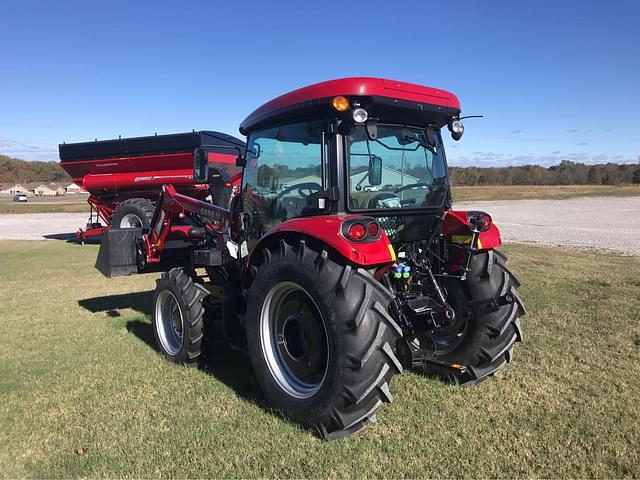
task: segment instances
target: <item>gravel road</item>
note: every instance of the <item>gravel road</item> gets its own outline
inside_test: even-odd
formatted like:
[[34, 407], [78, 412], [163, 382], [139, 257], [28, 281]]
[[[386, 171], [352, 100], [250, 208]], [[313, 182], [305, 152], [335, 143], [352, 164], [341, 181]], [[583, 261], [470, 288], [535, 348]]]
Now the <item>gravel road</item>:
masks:
[[491, 214], [495, 222], [499, 227], [504, 241], [535, 243], [548, 245], [567, 246], [620, 253], [627, 255], [640, 255], [640, 196], [635, 197], [583, 197], [560, 200], [533, 200], [466, 202], [455, 204], [456, 209], [472, 209], [483, 210]]
[[86, 226], [88, 215], [87, 213], [34, 213], [32, 214], [0, 214], [0, 240], [41, 240], [45, 238], [61, 239], [69, 237], [81, 227]]
[[[640, 256], [640, 196], [634, 197], [585, 197], [562, 200], [530, 200], [467, 202], [455, 204], [456, 209], [484, 210], [491, 214], [501, 231], [503, 241], [537, 243], [549, 245], [568, 246]], [[0, 239], [18, 239], [69, 238], [73, 232], [86, 223], [87, 215], [83, 213], [55, 213], [51, 214], [0, 214]]]

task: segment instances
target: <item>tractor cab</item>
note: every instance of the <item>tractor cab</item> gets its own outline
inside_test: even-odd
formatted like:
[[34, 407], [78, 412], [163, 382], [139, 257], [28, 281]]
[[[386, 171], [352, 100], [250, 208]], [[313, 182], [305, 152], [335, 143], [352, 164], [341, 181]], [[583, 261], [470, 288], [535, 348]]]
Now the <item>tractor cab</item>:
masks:
[[373, 78], [349, 78], [320, 83], [297, 90], [272, 100], [256, 110], [241, 124], [240, 131], [248, 137], [246, 161], [242, 185], [243, 209], [248, 230], [256, 239], [271, 228], [291, 218], [335, 214], [360, 215], [377, 218], [385, 232], [394, 243], [427, 236], [432, 227], [424, 217], [434, 218], [450, 208], [451, 200], [445, 153], [440, 131], [445, 125], [459, 140], [463, 127], [459, 120], [460, 106], [457, 98], [449, 92], [407, 83]]

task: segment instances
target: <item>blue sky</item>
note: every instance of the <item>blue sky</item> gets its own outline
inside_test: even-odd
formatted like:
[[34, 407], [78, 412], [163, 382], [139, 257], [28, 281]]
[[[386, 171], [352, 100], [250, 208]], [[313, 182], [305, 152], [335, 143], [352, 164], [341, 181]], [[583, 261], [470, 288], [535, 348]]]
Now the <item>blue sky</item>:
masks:
[[453, 91], [461, 100], [464, 114], [485, 114], [485, 119], [468, 119], [462, 142], [448, 142], [449, 164], [483, 166], [534, 163], [549, 165], [566, 158], [589, 163], [640, 161], [640, 2], [635, 0], [585, 1], [459, 1], [275, 2], [61, 1], [0, 0], [0, 152], [31, 160], [57, 160], [57, 143], [205, 129], [219, 130], [237, 135], [240, 121], [260, 104], [286, 91], [323, 80], [354, 75], [377, 76], [425, 84]]

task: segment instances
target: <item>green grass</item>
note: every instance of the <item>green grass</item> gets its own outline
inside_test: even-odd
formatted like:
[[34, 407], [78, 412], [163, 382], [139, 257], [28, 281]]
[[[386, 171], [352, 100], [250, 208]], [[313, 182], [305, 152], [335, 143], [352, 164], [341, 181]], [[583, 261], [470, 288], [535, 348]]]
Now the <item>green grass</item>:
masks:
[[494, 186], [477, 186], [471, 187], [453, 186], [452, 191], [453, 199], [458, 202], [467, 201], [504, 200], [537, 199], [563, 199], [587, 196], [640, 196], [640, 187], [635, 185], [569, 185], [547, 186], [513, 186], [498, 185]]
[[[0, 477], [8, 477], [432, 477], [640, 477], [640, 298], [640, 263], [639, 259], [518, 245], [506, 247], [510, 263], [523, 282], [521, 293], [530, 312], [522, 321], [526, 341], [516, 348], [514, 361], [495, 378], [475, 387], [460, 389], [410, 373], [396, 377], [390, 386], [396, 401], [379, 409], [377, 422], [352, 438], [325, 443], [268, 409], [254, 384], [246, 361], [220, 347], [211, 372], [183, 368], [164, 361], [152, 346], [149, 314], [150, 292], [154, 286], [154, 275], [105, 280], [92, 267], [98, 247], [53, 242], [4, 242], [0, 243]], [[73, 452], [78, 446], [88, 450], [82, 457]]]

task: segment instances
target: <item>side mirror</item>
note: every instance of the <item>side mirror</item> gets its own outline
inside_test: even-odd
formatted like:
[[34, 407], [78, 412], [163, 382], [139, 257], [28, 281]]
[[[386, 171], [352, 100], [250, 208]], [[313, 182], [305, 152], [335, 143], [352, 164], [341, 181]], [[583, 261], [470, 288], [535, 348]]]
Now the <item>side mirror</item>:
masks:
[[206, 149], [201, 148], [197, 148], [194, 150], [193, 159], [194, 164], [193, 171], [193, 178], [195, 182], [204, 183], [208, 182], [208, 153]]
[[379, 186], [382, 182], [382, 158], [374, 155], [373, 154], [370, 158], [368, 174], [368, 181], [369, 185], [374, 186]]

